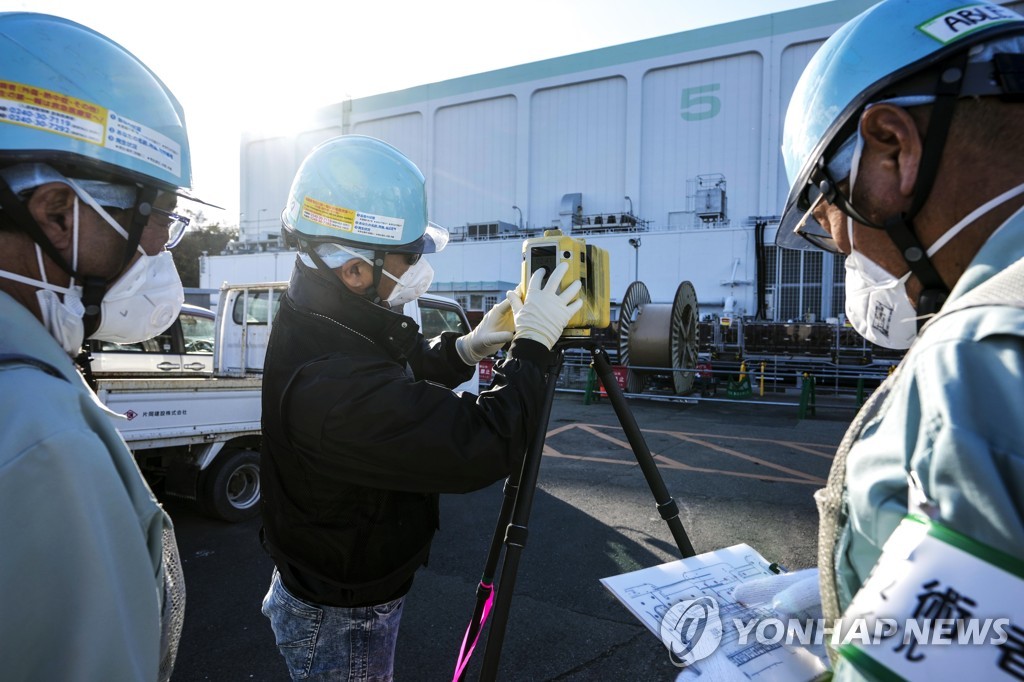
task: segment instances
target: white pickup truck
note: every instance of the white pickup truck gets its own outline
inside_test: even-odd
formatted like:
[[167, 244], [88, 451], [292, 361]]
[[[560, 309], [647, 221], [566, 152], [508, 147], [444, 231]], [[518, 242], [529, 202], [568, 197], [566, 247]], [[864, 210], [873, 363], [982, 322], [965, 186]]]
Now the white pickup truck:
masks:
[[[260, 495], [259, 463], [262, 369], [274, 315], [287, 282], [224, 286], [220, 292], [213, 343], [213, 372], [204, 376], [165, 375], [151, 376], [140, 375], [135, 362], [128, 374], [119, 371], [109, 357], [96, 376], [98, 397], [108, 408], [122, 416], [115, 423], [153, 486], [165, 494], [198, 501], [207, 514], [229, 522], [241, 521], [258, 514]], [[427, 294], [405, 307], [405, 313], [416, 320], [427, 337], [449, 330], [464, 333], [471, 329], [464, 311], [454, 300]], [[455, 390], [479, 391], [479, 374]]]

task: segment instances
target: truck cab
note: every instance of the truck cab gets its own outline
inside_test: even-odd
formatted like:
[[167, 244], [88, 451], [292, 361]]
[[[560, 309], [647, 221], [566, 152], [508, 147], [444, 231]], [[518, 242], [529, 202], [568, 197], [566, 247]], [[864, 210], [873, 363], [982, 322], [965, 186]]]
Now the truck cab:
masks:
[[[93, 353], [100, 356], [101, 370], [95, 373], [99, 399], [116, 414], [115, 424], [151, 483], [160, 485], [164, 493], [197, 501], [210, 516], [231, 522], [243, 521], [258, 514], [261, 491], [259, 460], [261, 445], [262, 376], [265, 356], [274, 318], [287, 282], [225, 286], [221, 289], [215, 319], [212, 312], [185, 308], [173, 327], [134, 348], [95, 346]], [[428, 338], [445, 331], [468, 332], [470, 328], [465, 312], [454, 300], [426, 294], [403, 311], [415, 320]], [[200, 353], [211, 369], [189, 373], [157, 366], [162, 363], [185, 364], [176, 358], [187, 348]], [[194, 328], [187, 318], [200, 317], [208, 331], [195, 336], [191, 348], [186, 342]], [[455, 390], [476, 392], [480, 389], [477, 371], [472, 378]], [[128, 361], [151, 353], [160, 360], [145, 365]], [[182, 351], [172, 357], [165, 350]]]
[[[218, 372], [234, 374], [256, 371], [261, 372], [274, 316], [280, 303], [280, 296], [287, 290], [287, 282], [269, 284], [237, 285], [228, 290], [228, 296], [222, 296], [221, 305], [226, 306], [225, 311], [219, 318], [219, 324], [223, 329], [216, 334], [222, 346], [218, 355]], [[425, 338], [432, 338], [447, 331], [463, 334], [470, 332], [471, 327], [464, 309], [452, 299], [428, 293], [405, 305], [402, 313], [415, 320]], [[454, 389], [457, 392], [479, 393], [479, 372], [474, 377]]]
[[94, 374], [104, 375], [161, 376], [202, 376], [213, 374], [213, 363], [215, 328], [215, 315], [211, 310], [193, 305], [185, 304], [172, 326], [156, 336], [137, 343], [120, 343], [98, 340], [87, 340], [84, 345], [91, 355], [91, 368]]

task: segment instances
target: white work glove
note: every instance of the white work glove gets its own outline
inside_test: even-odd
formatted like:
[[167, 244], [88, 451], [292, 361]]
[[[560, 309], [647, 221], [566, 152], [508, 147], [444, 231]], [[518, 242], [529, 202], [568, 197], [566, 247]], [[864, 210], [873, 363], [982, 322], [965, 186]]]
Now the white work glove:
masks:
[[535, 340], [543, 344], [550, 350], [558, 340], [571, 318], [583, 305], [583, 300], [574, 300], [582, 287], [581, 281], [575, 281], [559, 293], [558, 288], [564, 275], [568, 268], [568, 263], [562, 262], [554, 269], [545, 286], [541, 285], [545, 269], [539, 269], [533, 273], [528, 284], [525, 300], [521, 299], [516, 291], [507, 291], [507, 300], [511, 304], [514, 318], [515, 328], [514, 338], [523, 338]]
[[741, 605], [748, 606], [767, 602], [781, 619], [816, 620], [822, 618], [822, 609], [819, 588], [819, 575], [818, 568], [810, 568], [787, 573], [749, 580], [741, 583], [734, 588], [733, 596]]
[[468, 333], [456, 339], [456, 349], [461, 359], [468, 365], [475, 365], [483, 359], [495, 353], [505, 345], [512, 340], [515, 328], [511, 305], [506, 299], [491, 308], [476, 327]]

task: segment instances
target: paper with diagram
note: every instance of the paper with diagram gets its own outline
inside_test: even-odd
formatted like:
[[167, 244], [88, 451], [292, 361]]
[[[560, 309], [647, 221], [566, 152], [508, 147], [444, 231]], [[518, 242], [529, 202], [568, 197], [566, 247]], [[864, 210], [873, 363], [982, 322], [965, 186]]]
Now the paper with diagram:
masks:
[[[694, 613], [707, 615], [710, 605], [722, 624], [713, 638], [714, 653], [683, 667], [682, 679], [742, 680], [747, 679], [763, 682], [813, 680], [827, 671], [827, 657], [823, 644], [803, 646], [800, 638], [778, 633], [774, 626], [757, 628], [753, 622], [776, 620], [776, 616], [769, 604], [742, 606], [732, 597], [733, 589], [742, 581], [773, 575], [768, 561], [747, 544], [740, 544], [693, 557], [602, 579], [602, 583], [659, 639], [667, 643], [674, 625], [680, 622], [680, 609], [686, 607], [691, 622], [695, 622]], [[671, 614], [672, 626], [666, 620], [666, 632], [662, 627], [666, 614]], [[691, 640], [703, 637], [690, 630]], [[696, 605], [699, 610], [695, 611], [688, 605]]]

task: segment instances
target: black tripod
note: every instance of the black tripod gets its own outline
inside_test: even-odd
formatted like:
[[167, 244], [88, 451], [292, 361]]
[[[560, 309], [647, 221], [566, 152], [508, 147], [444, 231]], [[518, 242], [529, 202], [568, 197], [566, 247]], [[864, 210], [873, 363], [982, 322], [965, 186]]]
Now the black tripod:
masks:
[[[527, 538], [527, 525], [537, 482], [543, 449], [557, 382], [563, 365], [565, 348], [589, 348], [597, 374], [605, 388], [639, 465], [653, 494], [660, 515], [667, 523], [682, 557], [694, 556], [695, 552], [678, 516], [678, 507], [666, 489], [665, 484], [615, 378], [606, 351], [598, 344], [585, 340], [562, 338], [555, 347], [557, 354], [555, 363], [549, 371], [542, 411], [542, 421], [527, 451], [517, 483], [513, 484], [511, 476], [506, 480], [503, 501], [477, 593], [477, 603], [472, 621], [468, 627], [455, 677], [461, 681], [465, 675], [465, 668], [487, 613], [493, 604], [494, 612], [484, 656], [480, 679], [490, 681], [496, 678], [499, 660], [515, 583], [519, 560]], [[501, 572], [501, 589], [495, 593], [493, 582], [503, 545], [505, 549]]]

